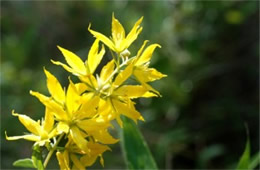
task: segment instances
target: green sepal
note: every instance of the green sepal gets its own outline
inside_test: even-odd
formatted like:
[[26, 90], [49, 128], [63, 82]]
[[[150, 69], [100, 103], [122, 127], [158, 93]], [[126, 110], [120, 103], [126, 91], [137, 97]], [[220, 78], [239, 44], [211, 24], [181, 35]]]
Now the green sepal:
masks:
[[37, 146], [33, 146], [32, 160], [34, 167], [38, 169], [39, 170], [44, 170], [44, 167], [42, 161], [43, 160], [42, 157], [42, 152], [40, 146], [36, 145]]
[[131, 120], [125, 117], [122, 117], [123, 123], [123, 127], [124, 125], [121, 135], [121, 144], [123, 153], [128, 169], [158, 169], [155, 161], [148, 147], [146, 142], [143, 137], [136, 124]]
[[24, 158], [26, 159], [22, 159], [16, 160], [13, 164], [13, 166], [18, 167], [31, 168], [35, 168], [33, 164], [33, 163], [32, 159], [28, 158]]

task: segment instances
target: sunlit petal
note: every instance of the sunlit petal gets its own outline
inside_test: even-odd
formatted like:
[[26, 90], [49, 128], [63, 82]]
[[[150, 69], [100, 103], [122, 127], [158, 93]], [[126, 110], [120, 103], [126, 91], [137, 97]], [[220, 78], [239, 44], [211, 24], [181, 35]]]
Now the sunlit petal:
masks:
[[123, 71], [119, 73], [115, 79], [114, 84], [115, 87], [119, 86], [131, 76], [133, 69], [133, 65], [131, 64], [129, 64]]
[[[121, 48], [120, 47], [121, 42], [125, 39], [125, 31], [123, 27], [119, 21], [114, 17], [114, 13], [113, 12], [112, 19], [112, 28], [111, 33], [112, 31], [112, 37], [114, 42], [117, 49]], [[121, 49], [119, 50], [123, 50], [125, 49]], [[120, 52], [122, 51], [117, 51]]]
[[79, 148], [86, 152], [88, 151], [87, 146], [87, 142], [83, 136], [82, 135], [80, 131], [77, 127], [73, 126], [74, 127], [71, 127], [70, 131], [70, 135], [72, 139]]
[[52, 112], [47, 108], [45, 110], [45, 118], [43, 124], [43, 128], [46, 132], [50, 132], [53, 128], [54, 122], [54, 117]]
[[90, 69], [90, 72], [92, 75], [101, 61], [103, 57], [104, 53], [105, 55], [105, 49], [103, 45], [102, 48], [100, 52], [98, 54], [99, 46], [99, 41], [100, 40], [96, 39], [91, 48], [88, 55], [88, 61], [87, 61], [89, 69]]
[[39, 141], [40, 139], [40, 137], [32, 134], [18, 136], [14, 136], [8, 137], [6, 133], [5, 136], [6, 134], [6, 139], [9, 140], [16, 140], [23, 139], [31, 141]]
[[41, 130], [41, 128], [40, 124], [29, 117], [25, 115], [14, 113], [14, 111], [12, 111], [12, 115], [16, 116], [18, 117], [20, 122], [24, 125], [27, 130], [36, 135], [40, 136], [42, 128]]
[[85, 167], [80, 161], [75, 154], [70, 154], [70, 157], [75, 167], [75, 169], [79, 169], [84, 170], [85, 168]]
[[145, 63], [149, 61], [150, 61], [150, 60], [155, 49], [157, 47], [161, 48], [162, 47], [158, 44], [153, 44], [149, 46], [148, 46], [142, 54], [136, 63], [136, 65], [140, 65]]
[[60, 169], [65, 170], [70, 170], [69, 166], [69, 162], [68, 159], [69, 161], [68, 154], [66, 152], [66, 151], [63, 153], [62, 153], [58, 151], [59, 152], [56, 152], [57, 159], [59, 163]]
[[84, 62], [75, 54], [74, 53], [59, 46], [58, 47], [59, 49], [62, 53], [66, 61], [70, 67], [74, 70], [75, 70], [75, 72], [80, 74], [82, 75], [86, 75], [87, 73], [87, 72]]
[[50, 72], [45, 69], [44, 68], [45, 75], [46, 73], [47, 81], [47, 86], [50, 93], [54, 99], [60, 103], [64, 103], [65, 99], [65, 94], [63, 89], [56, 77], [50, 73]]
[[105, 82], [110, 76], [114, 70], [114, 64], [115, 66], [114, 61], [115, 60], [112, 60], [106, 64], [102, 69], [101, 71], [100, 78], [102, 81], [103, 82]]
[[125, 40], [125, 48], [128, 48], [133, 42], [133, 40], [134, 42], [142, 30], [142, 26], [141, 28], [140, 25], [143, 19], [143, 17], [141, 17], [135, 24], [134, 26], [127, 36]]
[[112, 41], [108, 38], [102, 34], [98, 32], [94, 31], [90, 29], [91, 25], [89, 25], [88, 29], [91, 34], [95, 37], [101, 41], [111, 49], [114, 51], [116, 51], [115, 47]]
[[114, 93], [119, 96], [125, 96], [131, 98], [135, 98], [142, 97], [147, 91], [147, 89], [142, 86], [138, 85], [124, 85], [120, 87], [114, 92]]

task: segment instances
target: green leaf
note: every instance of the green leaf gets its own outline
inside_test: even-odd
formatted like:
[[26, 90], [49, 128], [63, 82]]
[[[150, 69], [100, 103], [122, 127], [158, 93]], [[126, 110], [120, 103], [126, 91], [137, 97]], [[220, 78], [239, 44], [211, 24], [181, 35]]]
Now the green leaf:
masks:
[[131, 120], [125, 117], [123, 117], [124, 128], [123, 128], [121, 136], [121, 140], [122, 148], [127, 165], [128, 169], [158, 169], [153, 157], [148, 147], [146, 142], [143, 137], [135, 123]]
[[250, 144], [249, 135], [247, 138], [246, 146], [244, 151], [241, 157], [240, 156], [240, 160], [237, 167], [237, 170], [242, 169], [247, 169], [249, 168], [250, 156]]
[[33, 147], [33, 152], [32, 157], [33, 165], [39, 170], [44, 170], [44, 167], [42, 161], [42, 156], [41, 149], [40, 147], [36, 145], [36, 146]]
[[31, 168], [35, 168], [33, 164], [33, 163], [32, 159], [28, 158], [24, 158], [26, 159], [20, 159], [14, 162], [13, 165], [13, 166], [20, 167]]
[[253, 169], [252, 170], [256, 168], [260, 163], [260, 152], [257, 153], [252, 157], [249, 165], [249, 169]]

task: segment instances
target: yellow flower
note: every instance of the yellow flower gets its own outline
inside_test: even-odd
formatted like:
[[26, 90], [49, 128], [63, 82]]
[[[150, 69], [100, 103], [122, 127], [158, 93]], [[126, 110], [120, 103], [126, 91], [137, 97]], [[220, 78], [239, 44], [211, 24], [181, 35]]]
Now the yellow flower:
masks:
[[101, 121], [98, 117], [97, 107], [99, 103], [99, 97], [92, 94], [88, 95], [80, 95], [86, 88], [83, 83], [74, 84], [71, 80], [66, 94], [66, 95], [56, 77], [46, 70], [44, 70], [47, 78], [47, 86], [49, 91], [52, 96], [51, 97], [47, 97], [37, 92], [31, 92], [31, 94], [38, 98], [46, 107], [52, 111], [54, 115], [58, 122], [57, 129], [58, 133], [64, 133], [68, 134], [77, 145], [78, 147], [88, 153], [87, 141], [84, 136], [86, 134], [93, 137], [97, 141], [105, 144], [109, 144], [117, 142], [108, 132], [107, 129], [110, 125], [109, 122], [105, 122]]
[[82, 59], [72, 52], [63, 48], [59, 46], [58, 47], [59, 49], [62, 53], [68, 65], [63, 64], [63, 63], [51, 60], [54, 64], [62, 66], [63, 68], [69, 72], [70, 72], [77, 76], [82, 77], [86, 77], [94, 73], [97, 67], [101, 61], [105, 52], [104, 46], [102, 46], [102, 48], [100, 52], [99, 51], [99, 40], [96, 39], [91, 48], [88, 54], [88, 60], [85, 61], [85, 63], [81, 60]]
[[144, 41], [143, 45], [142, 46], [138, 52], [136, 57], [134, 61], [132, 62], [134, 63], [133, 74], [140, 83], [150, 91], [151, 91], [160, 96], [160, 93], [149, 85], [146, 83], [161, 79], [162, 78], [168, 76], [161, 73], [155, 69], [153, 68], [149, 68], [150, 60], [155, 49], [157, 47], [161, 48], [162, 47], [158, 44], [153, 44], [149, 46], [143, 51], [144, 48], [148, 41]]
[[[148, 91], [148, 89], [142, 86], [138, 85], [122, 85], [132, 74], [133, 70], [133, 63], [130, 64], [122, 71], [115, 77], [114, 81], [112, 81], [113, 77], [111, 77], [112, 73], [114, 70], [114, 63], [110, 62], [101, 70], [101, 74], [98, 82], [99, 86], [98, 88], [101, 92], [104, 97], [100, 99], [99, 108], [99, 112], [106, 122], [115, 119], [116, 119], [120, 126], [122, 127], [122, 122], [119, 116], [122, 114], [130, 118], [136, 122], [138, 120], [144, 120], [140, 113], [135, 109], [134, 104], [136, 104], [130, 100], [141, 97], [153, 97], [154, 95]], [[108, 81], [109, 77], [111, 81]], [[103, 89], [99, 89], [101, 86]]]
[[6, 135], [6, 139], [9, 140], [14, 140], [23, 139], [32, 141], [36, 142], [35, 145], [39, 144], [41, 146], [45, 145], [45, 144], [50, 142], [50, 139], [57, 135], [57, 133], [56, 128], [53, 127], [54, 123], [54, 118], [52, 114], [49, 109], [46, 108], [45, 117], [45, 119], [40, 122], [40, 120], [36, 122], [29, 117], [25, 115], [14, 113], [14, 111], [13, 110], [12, 115], [17, 116], [19, 120], [31, 134], [28, 134], [19, 136], [15, 136], [9, 137]]
[[102, 155], [105, 151], [110, 150], [111, 150], [108, 146], [93, 142], [93, 141], [88, 142], [87, 147], [89, 148], [89, 152], [86, 154], [80, 150], [70, 137], [64, 149], [64, 151], [58, 151], [56, 154], [60, 167], [60, 169], [67, 169], [65, 170], [74, 169], [85, 169], [85, 167], [88, 167], [94, 164], [98, 156], [99, 158], [100, 156], [100, 162], [103, 167], [104, 165], [104, 161]]
[[112, 38], [110, 39], [106, 37], [106, 36], [98, 32], [94, 31], [90, 29], [90, 24], [88, 30], [89, 30], [91, 34], [101, 41], [106, 45], [112, 50], [116, 52], [116, 53], [120, 53], [127, 49], [137, 38], [139, 34], [142, 30], [142, 27], [140, 27], [143, 17], [140, 18], [135, 24], [132, 29], [126, 37], [125, 35], [125, 31], [123, 27], [119, 21], [114, 17], [114, 13], [112, 16]]

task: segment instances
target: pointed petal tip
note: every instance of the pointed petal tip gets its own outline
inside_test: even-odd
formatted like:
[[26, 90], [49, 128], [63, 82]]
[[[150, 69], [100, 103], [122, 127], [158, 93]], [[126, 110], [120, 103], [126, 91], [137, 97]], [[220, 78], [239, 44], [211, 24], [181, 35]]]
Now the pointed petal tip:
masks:
[[57, 48], [59, 49], [63, 48], [61, 46], [57, 45]]
[[142, 115], [141, 117], [140, 115], [139, 120], [140, 120], [144, 122], [145, 122], [145, 120]]
[[34, 91], [30, 90], [29, 92], [32, 96], [33, 95]]
[[19, 116], [19, 114], [17, 112], [16, 114], [14, 110], [12, 110], [12, 115], [15, 116]]
[[5, 132], [5, 137], [8, 141], [8, 139], [9, 138], [6, 131]]
[[91, 27], [91, 23], [89, 23], [88, 30], [92, 30], [90, 29]]
[[10, 140], [10, 137], [8, 136], [6, 130], [5, 132], [5, 136], [6, 140]]

